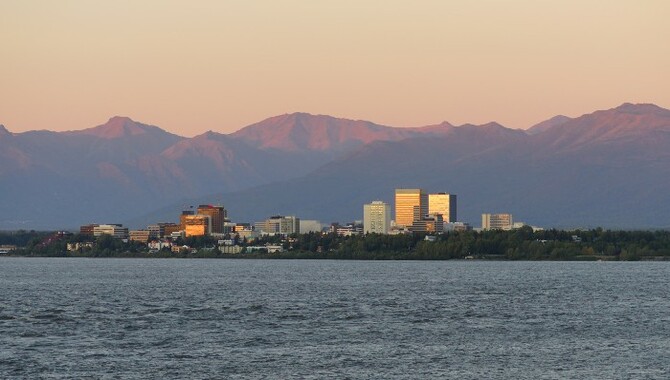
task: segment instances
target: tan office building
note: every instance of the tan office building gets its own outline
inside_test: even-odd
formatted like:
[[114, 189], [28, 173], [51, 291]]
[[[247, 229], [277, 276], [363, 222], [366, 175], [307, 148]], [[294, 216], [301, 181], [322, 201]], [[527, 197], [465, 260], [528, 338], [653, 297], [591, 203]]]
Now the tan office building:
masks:
[[441, 214], [445, 223], [454, 223], [457, 219], [457, 198], [455, 194], [442, 193], [428, 194], [428, 214]]
[[421, 189], [395, 189], [395, 221], [396, 225], [404, 227], [410, 227], [415, 220], [419, 220], [423, 217], [428, 214], [428, 195]]

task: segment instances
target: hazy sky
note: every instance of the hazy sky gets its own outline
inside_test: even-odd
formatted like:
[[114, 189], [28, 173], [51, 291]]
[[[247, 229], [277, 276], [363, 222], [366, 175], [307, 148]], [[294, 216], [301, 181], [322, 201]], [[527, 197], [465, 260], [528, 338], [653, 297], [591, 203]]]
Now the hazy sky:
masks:
[[188, 137], [210, 130], [229, 132], [271, 116], [298, 111], [364, 120], [395, 126], [419, 126], [447, 120], [455, 124], [497, 121], [511, 128], [524, 128], [557, 114], [575, 116], [627, 102], [649, 102], [670, 108], [670, 0], [555, 0], [493, 0], [267, 1], [243, 0], [186, 1], [0, 0], [0, 122], [13, 132], [35, 129], [69, 130], [86, 128], [104, 123], [110, 116], [123, 115]]

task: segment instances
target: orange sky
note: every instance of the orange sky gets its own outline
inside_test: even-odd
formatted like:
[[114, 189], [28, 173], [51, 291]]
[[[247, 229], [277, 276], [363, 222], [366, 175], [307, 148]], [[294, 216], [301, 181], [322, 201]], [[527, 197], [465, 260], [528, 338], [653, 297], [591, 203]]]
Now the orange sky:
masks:
[[163, 0], [63, 1], [1, 0], [0, 9], [0, 122], [13, 132], [37, 129], [81, 129], [101, 124], [114, 115], [124, 115], [188, 137], [210, 130], [230, 132], [273, 115], [298, 111], [364, 120], [395, 126], [419, 126], [447, 120], [455, 124], [497, 121], [511, 128], [524, 128], [557, 114], [575, 116], [627, 102], [649, 102], [670, 108], [670, 0], [594, 1], [491, 0], [359, 1], [249, 0], [175, 1]]

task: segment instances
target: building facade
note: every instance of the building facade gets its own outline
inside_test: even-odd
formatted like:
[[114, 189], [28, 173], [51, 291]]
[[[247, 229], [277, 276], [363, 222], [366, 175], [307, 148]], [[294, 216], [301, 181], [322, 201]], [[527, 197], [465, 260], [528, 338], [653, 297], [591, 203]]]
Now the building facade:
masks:
[[206, 215], [186, 215], [183, 219], [185, 237], [209, 235], [211, 231], [211, 226], [210, 217]]
[[80, 233], [81, 235], [94, 236], [94, 228], [99, 226], [99, 224], [87, 224], [89, 225], [84, 225], [80, 226]]
[[411, 232], [437, 233], [444, 232], [444, 226], [442, 214], [436, 213], [438, 214], [430, 214], [418, 220], [415, 220], [410, 228]]
[[148, 226], [147, 228], [150, 232], [150, 238], [161, 238], [168, 237], [174, 232], [181, 230], [181, 225], [173, 223], [159, 223], [153, 224]]
[[423, 217], [428, 214], [428, 195], [421, 189], [395, 189], [395, 224], [400, 227], [409, 227], [413, 224], [414, 220], [419, 220]]
[[500, 213], [498, 214], [482, 214], [482, 230], [493, 230], [497, 229], [504, 230], [511, 230], [513, 226], [513, 221], [512, 214], [506, 213]]
[[197, 215], [205, 215], [210, 217], [211, 225], [211, 233], [224, 233], [224, 227], [227, 217], [227, 210], [221, 205], [199, 205], [197, 209]]
[[277, 215], [263, 221], [255, 223], [255, 228], [262, 233], [271, 234], [279, 234], [286, 235], [300, 233], [300, 219], [294, 216], [285, 216]]
[[185, 230], [186, 224], [185, 222], [187, 217], [196, 215], [194, 210], [183, 210], [180, 216], [180, 230]]
[[102, 235], [110, 235], [115, 238], [122, 239], [126, 239], [128, 236], [128, 228], [122, 227], [122, 224], [103, 224], [94, 227], [93, 232], [93, 236], [98, 237]]
[[144, 243], [148, 243], [148, 242], [150, 238], [151, 231], [147, 230], [130, 230], [129, 233], [129, 240], [132, 241]]
[[428, 214], [441, 214], [445, 223], [454, 223], [457, 219], [457, 196], [454, 194], [442, 193], [428, 194]]
[[364, 233], [371, 233], [388, 234], [391, 226], [391, 210], [390, 205], [382, 201], [375, 201], [364, 205]]

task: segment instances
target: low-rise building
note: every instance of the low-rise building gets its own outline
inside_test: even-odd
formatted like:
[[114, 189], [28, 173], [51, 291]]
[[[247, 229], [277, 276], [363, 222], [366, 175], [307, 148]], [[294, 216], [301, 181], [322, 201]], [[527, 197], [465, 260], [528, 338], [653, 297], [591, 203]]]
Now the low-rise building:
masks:
[[455, 222], [453, 223], [445, 223], [444, 228], [445, 231], [451, 231], [460, 232], [469, 231], [473, 229], [471, 225], [467, 223], [463, 222]]
[[94, 228], [99, 226], [99, 224], [86, 224], [88, 225], [84, 225], [80, 226], [80, 233], [81, 235], [94, 236]]
[[170, 239], [174, 240], [181, 239], [179, 238], [183, 239], [186, 237], [185, 232], [182, 230], [174, 232], [172, 232], [169, 237], [171, 238]]
[[174, 232], [181, 230], [181, 225], [174, 223], [167, 222], [154, 224], [149, 225], [146, 229], [150, 231], [150, 237], [153, 239], [159, 239], [170, 236]]
[[333, 223], [330, 230], [338, 235], [343, 236], [348, 236], [359, 235], [363, 234], [363, 224], [359, 221], [353, 221], [355, 222], [348, 223], [344, 225], [340, 225], [339, 223]]
[[256, 222], [255, 225], [255, 229], [263, 234], [277, 234], [286, 235], [300, 233], [300, 219], [294, 216], [285, 216], [277, 215], [269, 218], [264, 221]]
[[67, 250], [71, 252], [77, 251], [81, 251], [87, 249], [92, 249], [94, 246], [94, 242], [77, 242], [73, 243], [67, 243]]
[[153, 240], [147, 243], [148, 247], [148, 248], [152, 250], [161, 250], [165, 248], [171, 249], [173, 244], [169, 241], [165, 240]]
[[129, 232], [129, 240], [132, 241], [143, 243], [147, 243], [149, 241], [151, 232], [148, 230], [132, 230], [130, 231]]
[[512, 214], [506, 213], [499, 213], [497, 214], [482, 214], [482, 230], [493, 230], [497, 229], [502, 230], [511, 230], [513, 226], [513, 221]]
[[104, 224], [93, 227], [93, 236], [98, 237], [102, 235], [110, 235], [118, 239], [126, 239], [128, 236], [128, 228], [124, 227], [120, 224]]
[[238, 254], [243, 251], [243, 247], [238, 245], [222, 245], [224, 246], [219, 246], [219, 251], [225, 254]]
[[0, 245], [0, 254], [7, 254], [17, 249], [17, 246], [15, 245]]
[[443, 218], [442, 214], [434, 214], [430, 215], [427, 215], [417, 220], [414, 220], [410, 229], [412, 232], [416, 232], [435, 233], [444, 231], [444, 227]]

